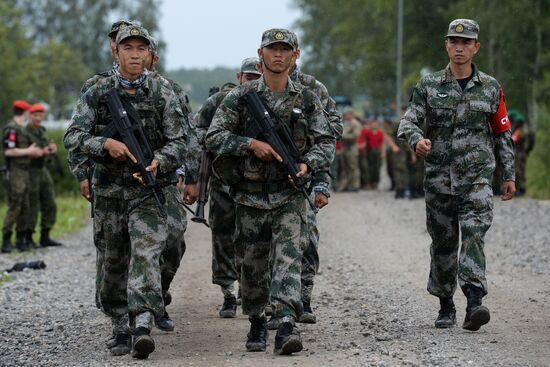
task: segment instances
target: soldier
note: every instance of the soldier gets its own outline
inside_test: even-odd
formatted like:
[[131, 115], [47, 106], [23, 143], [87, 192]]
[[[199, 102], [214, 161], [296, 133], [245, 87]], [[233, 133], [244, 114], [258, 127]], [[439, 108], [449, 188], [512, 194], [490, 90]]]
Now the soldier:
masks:
[[25, 129], [25, 124], [30, 106], [26, 101], [20, 100], [13, 101], [13, 109], [14, 115], [12, 120], [7, 123], [3, 130], [3, 140], [4, 156], [6, 164], [6, 169], [5, 173], [8, 202], [8, 207], [6, 215], [4, 219], [3, 234], [2, 252], [7, 253], [11, 252], [11, 243], [12, 229], [15, 223], [16, 229], [16, 248], [21, 252], [29, 249], [29, 244], [27, 239], [29, 199], [29, 170], [31, 158], [37, 158], [42, 156], [42, 150], [32, 143]]
[[[424, 183], [428, 231], [432, 239], [431, 250], [431, 267], [427, 291], [439, 298], [441, 307], [435, 326], [439, 328], [451, 327], [456, 324], [456, 313], [453, 298], [457, 280], [467, 299], [467, 306], [463, 329], [476, 331], [490, 320], [489, 308], [482, 306], [482, 297], [488, 293], [485, 272], [484, 237], [491, 224], [493, 216], [492, 192], [490, 183], [495, 165], [493, 145], [502, 165], [503, 179], [502, 201], [512, 199], [515, 191], [514, 174], [514, 151], [502, 88], [494, 78], [478, 70], [471, 60], [481, 47], [478, 40], [479, 26], [475, 21], [467, 19], [456, 19], [451, 22], [445, 40], [445, 45], [450, 61], [445, 69], [423, 77], [414, 88], [407, 110], [400, 122], [398, 136], [407, 140], [412, 149], [419, 155], [425, 157], [425, 176]], [[420, 126], [425, 119], [427, 128], [425, 137]], [[459, 233], [462, 239], [462, 245], [458, 257]]]
[[[150, 333], [154, 316], [165, 313], [162, 294], [160, 263], [161, 253], [166, 244], [169, 230], [185, 220], [181, 198], [175, 185], [177, 181], [175, 171], [183, 162], [186, 153], [185, 142], [187, 137], [186, 124], [182, 122], [184, 118], [177, 96], [166, 81], [157, 77], [150, 77], [145, 65], [150, 58], [149, 34], [143, 27], [131, 25], [118, 32], [116, 55], [120, 63], [113, 76], [102, 78], [81, 96], [64, 139], [65, 146], [71, 151], [78, 148], [95, 160], [95, 166], [93, 174], [94, 198], [94, 241], [99, 251], [104, 253], [103, 272], [99, 287], [99, 301], [102, 311], [111, 318], [116, 344], [109, 349], [114, 356], [129, 353], [131, 340], [128, 320], [131, 315], [134, 331], [132, 356], [141, 359], [147, 358], [156, 347]], [[127, 99], [142, 121], [145, 133], [155, 157], [146, 169], [156, 177], [166, 201], [163, 206], [164, 214], [160, 211], [150, 189], [144, 186], [140, 174], [133, 173], [126, 161], [137, 162], [125, 144], [112, 138], [101, 137], [100, 133], [112, 120], [104, 96], [107, 91], [114, 88], [123, 99]]]
[[371, 120], [367, 129], [366, 135], [367, 145], [367, 165], [368, 169], [367, 180], [367, 189], [377, 189], [379, 184], [380, 178], [381, 164], [385, 148], [385, 136], [383, 131], [380, 127], [380, 124], [378, 120]]
[[360, 135], [362, 129], [362, 125], [355, 117], [352, 109], [349, 106], [344, 113], [343, 118], [342, 149], [342, 162], [343, 164], [340, 185], [338, 191], [358, 191], [360, 186], [359, 152], [357, 145], [357, 141]]
[[[212, 233], [212, 283], [220, 286], [224, 299], [223, 304], [218, 315], [223, 318], [236, 318], [237, 300], [238, 296], [235, 292], [234, 283], [240, 280], [243, 250], [235, 240], [235, 203], [231, 197], [229, 186], [225, 185], [213, 175], [210, 180], [210, 193], [209, 222]], [[225, 97], [236, 85], [232, 83], [227, 83], [222, 86], [220, 91], [209, 97], [198, 113], [196, 125], [201, 134], [205, 135], [207, 130], [211, 123], [217, 108], [222, 102]], [[243, 59], [239, 73], [235, 76], [239, 85], [258, 79], [261, 75], [260, 60], [256, 57]], [[204, 136], [201, 142], [204, 146]]]
[[[316, 214], [309, 206], [306, 206], [308, 227], [308, 245], [302, 256], [301, 285], [301, 294], [303, 310], [297, 321], [304, 323], [316, 323], [316, 316], [311, 307], [311, 301], [314, 283], [314, 278], [318, 270], [319, 266], [318, 243], [319, 245], [319, 231], [317, 227]], [[343, 130], [341, 117], [335, 102], [330, 96], [327, 87], [313, 76], [303, 73], [296, 63], [301, 54], [297, 35], [294, 32], [290, 31], [294, 43], [294, 47], [297, 54], [296, 60], [292, 61], [290, 77], [292, 81], [297, 81], [315, 94], [319, 98], [324, 109], [324, 113], [327, 117], [329, 121], [329, 127], [335, 139], [340, 139]], [[314, 201], [317, 208], [321, 208], [327, 205], [330, 197], [330, 191], [331, 181], [328, 172], [320, 170], [315, 173], [311, 185], [312, 190], [311, 199]], [[268, 324], [269, 328], [277, 329], [277, 318], [272, 318]]]
[[[291, 64], [297, 56], [291, 33], [285, 29], [271, 29], [264, 32], [258, 53], [263, 67], [263, 76], [256, 80], [237, 87], [229, 93], [217, 110], [206, 136], [206, 147], [218, 155], [213, 166], [221, 179], [230, 184], [236, 207], [236, 240], [244, 245], [244, 253], [241, 278], [243, 312], [248, 315], [251, 326], [246, 345], [248, 351], [264, 351], [266, 347], [267, 328], [264, 310], [271, 296], [274, 317], [282, 319], [276, 334], [274, 353], [289, 354], [302, 350], [301, 336], [293, 323], [302, 312], [302, 305], [300, 293], [300, 278], [302, 253], [307, 243], [306, 204], [303, 196], [289, 182], [287, 174], [279, 163], [281, 158], [268, 143], [242, 135], [249, 123], [250, 113], [246, 107], [239, 103], [239, 98], [252, 89], [257, 92], [280, 121], [289, 127], [293, 139], [303, 156], [299, 168], [298, 176], [303, 177], [309, 172], [327, 169], [334, 155], [334, 138], [323, 112], [323, 108], [317, 96], [301, 85], [290, 80], [289, 75]], [[270, 289], [269, 263], [273, 264]]]
[[522, 113], [516, 110], [510, 110], [508, 115], [511, 123], [512, 131], [513, 129], [512, 137], [515, 147], [515, 167], [516, 175], [517, 195], [524, 195], [526, 190], [526, 168], [528, 155], [533, 145], [533, 140], [526, 123], [525, 118]]
[[41, 247], [56, 246], [61, 246], [61, 243], [55, 241], [50, 238], [49, 234], [55, 223], [57, 210], [55, 199], [54, 183], [48, 170], [45, 164], [45, 159], [49, 156], [57, 154], [57, 146], [48, 138], [45, 127], [41, 125], [45, 115], [45, 107], [40, 104], [34, 104], [29, 109], [30, 117], [30, 121], [26, 128], [26, 130], [30, 138], [31, 143], [42, 149], [43, 153], [41, 157], [32, 159], [30, 163], [30, 189], [29, 193], [30, 201], [27, 236], [27, 242], [36, 247], [32, 237], [38, 218], [38, 213], [41, 212], [41, 234], [39, 243]]

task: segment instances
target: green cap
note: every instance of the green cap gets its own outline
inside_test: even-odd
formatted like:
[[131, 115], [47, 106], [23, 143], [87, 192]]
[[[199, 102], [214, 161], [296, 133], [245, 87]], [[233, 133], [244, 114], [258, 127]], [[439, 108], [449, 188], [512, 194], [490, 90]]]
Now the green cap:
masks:
[[110, 38], [116, 37], [119, 30], [131, 25], [140, 25], [139, 21], [133, 20], [130, 21], [126, 20], [120, 20], [113, 23], [112, 24], [111, 28], [107, 35]]
[[292, 32], [286, 29], [276, 28], [270, 29], [265, 31], [262, 36], [261, 45], [261, 49], [269, 45], [276, 43], [285, 43], [289, 45], [294, 49], [294, 44], [292, 34]]
[[260, 62], [259, 58], [255, 57], [251, 57], [249, 58], [245, 58], [242, 62], [240, 72], [243, 73], [247, 73], [252, 74], [261, 75], [260, 68]]
[[468, 19], [454, 19], [449, 25], [448, 31], [446, 37], [457, 37], [471, 39], [478, 39], [479, 31], [479, 25], [476, 21]]
[[525, 119], [524, 115], [520, 112], [514, 109], [512, 109], [508, 111], [508, 117], [510, 121], [515, 122], [524, 122], [525, 120]]
[[143, 38], [149, 46], [151, 44], [149, 32], [141, 26], [137, 25], [131, 25], [120, 29], [117, 35], [116, 39], [116, 43], [119, 44], [124, 40], [128, 38], [134, 37]]

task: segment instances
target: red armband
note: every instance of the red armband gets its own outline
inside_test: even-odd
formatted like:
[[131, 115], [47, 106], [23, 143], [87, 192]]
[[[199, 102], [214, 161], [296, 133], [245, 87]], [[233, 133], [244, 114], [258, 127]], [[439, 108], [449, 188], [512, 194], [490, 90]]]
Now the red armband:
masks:
[[507, 131], [511, 128], [510, 122], [508, 118], [504, 95], [503, 91], [501, 86], [500, 92], [500, 96], [498, 109], [497, 109], [496, 113], [490, 116], [490, 123], [493, 133], [501, 133]]

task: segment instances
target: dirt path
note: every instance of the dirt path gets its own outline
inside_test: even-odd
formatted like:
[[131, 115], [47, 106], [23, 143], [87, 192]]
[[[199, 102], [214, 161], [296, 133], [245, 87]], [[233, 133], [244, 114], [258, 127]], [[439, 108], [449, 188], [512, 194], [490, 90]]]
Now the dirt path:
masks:
[[[217, 314], [222, 298], [219, 288], [211, 284], [209, 231], [201, 225], [190, 223], [187, 237], [188, 249], [173, 285], [173, 302], [168, 309], [176, 324], [176, 331], [169, 333], [153, 330], [157, 351], [145, 362], [132, 360], [129, 356], [115, 358], [108, 355], [103, 343], [109, 329], [107, 321], [93, 305], [93, 252], [88, 229], [80, 234], [74, 248], [65, 248], [63, 257], [48, 254], [57, 282], [62, 281], [64, 273], [74, 274], [74, 262], [66, 262], [70, 256], [76, 256], [86, 278], [69, 284], [80, 288], [76, 296], [69, 287], [59, 287], [57, 295], [32, 290], [43, 286], [30, 271], [15, 280], [15, 284], [2, 286], [0, 293], [12, 325], [0, 340], [2, 349], [17, 345], [17, 350], [0, 352], [0, 365], [23, 365], [27, 364], [66, 365], [231, 366], [450, 366], [549, 366], [550, 362], [550, 237], [548, 226], [550, 203], [527, 200], [516, 200], [510, 203], [495, 202], [495, 222], [487, 237], [489, 294], [485, 302], [492, 312], [492, 321], [478, 333], [467, 332], [459, 327], [448, 330], [435, 330], [432, 325], [438, 310], [438, 301], [425, 291], [429, 263], [428, 244], [423, 201], [395, 200], [388, 191], [335, 194], [329, 206], [320, 212], [321, 242], [321, 273], [317, 277], [313, 305], [319, 320], [317, 325], [301, 325], [305, 350], [291, 358], [272, 355], [274, 332], [269, 334], [270, 344], [266, 353], [245, 353], [244, 343], [249, 324], [242, 314], [236, 319], [219, 319]], [[40, 326], [38, 341], [27, 346], [26, 340], [34, 335], [32, 318], [39, 310], [46, 317], [57, 320], [51, 329]], [[465, 298], [458, 292], [455, 297], [460, 325], [464, 316]], [[31, 295], [38, 292], [40, 297], [23, 307], [25, 299], [16, 297], [21, 288]], [[74, 298], [74, 302], [58, 305], [64, 298]], [[45, 312], [42, 303], [51, 305]]]

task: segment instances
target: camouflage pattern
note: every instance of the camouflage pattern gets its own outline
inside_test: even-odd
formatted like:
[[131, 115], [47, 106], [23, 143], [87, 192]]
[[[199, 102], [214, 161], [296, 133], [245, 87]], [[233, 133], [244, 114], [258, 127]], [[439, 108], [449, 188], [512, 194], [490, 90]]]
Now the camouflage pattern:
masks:
[[[9, 158], [5, 157], [6, 165], [9, 177], [7, 184], [8, 202], [8, 208], [4, 219], [3, 228], [4, 232], [11, 232], [15, 224], [16, 232], [22, 232], [28, 230], [28, 220], [29, 198], [30, 181], [29, 177], [30, 157], [25, 156], [21, 157], [13, 157]], [[31, 142], [24, 126], [20, 125], [13, 120], [10, 120], [3, 129], [3, 150], [17, 148], [28, 148]]]
[[274, 28], [265, 31], [262, 35], [261, 44], [261, 48], [268, 46], [275, 43], [284, 43], [294, 48], [294, 39], [291, 31], [286, 29]]
[[[305, 201], [300, 193], [296, 192], [288, 198], [286, 203], [273, 209], [260, 209], [238, 203], [236, 212], [237, 224], [236, 242], [243, 244], [244, 252], [241, 283], [242, 291], [242, 305], [243, 313], [252, 316], [262, 315], [266, 305], [270, 299], [273, 309], [273, 317], [278, 318], [288, 317], [293, 320], [302, 313], [300, 272], [302, 265], [301, 258], [307, 242], [306, 230], [307, 230]], [[272, 279], [268, 270], [272, 264]]]
[[341, 175], [339, 185], [339, 191], [348, 190], [358, 190], [360, 186], [359, 152], [357, 146], [357, 140], [361, 132], [362, 124], [354, 118], [351, 120], [343, 120], [342, 147], [342, 160]]
[[260, 61], [258, 57], [249, 57], [251, 58], [246, 58], [242, 61], [240, 71], [242, 73], [261, 75], [261, 66]]
[[[428, 285], [428, 291], [438, 297], [452, 297], [456, 289], [457, 275], [459, 284], [463, 290], [465, 285], [471, 284], [483, 290], [485, 295], [487, 291], [487, 284], [485, 272], [484, 237], [492, 222], [493, 216], [493, 210], [492, 191], [490, 186], [485, 184], [476, 184], [467, 192], [462, 195], [454, 195], [426, 192], [426, 201], [427, 227], [432, 240], [430, 249], [431, 257], [431, 267]], [[462, 239], [459, 255], [459, 233]]]
[[[235, 242], [235, 215], [236, 205], [229, 194], [229, 187], [223, 185], [221, 181], [215, 176], [211, 174], [210, 181], [209, 214], [209, 222], [212, 235], [212, 283], [221, 286], [225, 298], [233, 296], [234, 289], [233, 285], [235, 281], [240, 281], [240, 275], [243, 255], [242, 246]], [[210, 125], [217, 109], [225, 97], [236, 85], [232, 83], [227, 83], [222, 86], [220, 91], [209, 97], [198, 112], [196, 120], [197, 131], [203, 145], [207, 129]]]
[[[306, 215], [307, 227], [307, 237], [308, 239], [305, 250], [303, 251], [301, 265], [301, 274], [300, 278], [301, 284], [301, 298], [302, 302], [311, 303], [315, 275], [317, 274], [319, 267], [319, 259], [318, 248], [320, 235], [317, 224], [316, 213], [306, 204], [307, 217]], [[316, 184], [310, 199], [314, 200], [317, 192], [330, 196], [326, 191], [324, 192], [318, 189], [320, 185]]]
[[[426, 198], [427, 226], [432, 240], [431, 250], [432, 262], [428, 291], [439, 297], [450, 297], [455, 290], [457, 273], [461, 287], [471, 284], [487, 292], [485, 276], [485, 257], [483, 252], [484, 236], [491, 224], [493, 203], [490, 184], [495, 166], [495, 152], [500, 159], [504, 180], [514, 180], [514, 153], [510, 130], [493, 135], [489, 123], [490, 116], [496, 112], [500, 103], [500, 86], [495, 79], [480, 71], [472, 64], [473, 76], [463, 91], [451, 73], [449, 64], [444, 70], [423, 77], [414, 89], [408, 108], [400, 122], [398, 137], [406, 138], [412, 150], [424, 136], [421, 124], [426, 119], [426, 137], [432, 141], [432, 147], [425, 160], [424, 186]], [[457, 263], [459, 227], [462, 238], [462, 249]]]
[[[30, 167], [30, 180], [28, 224], [28, 229], [34, 231], [38, 218], [39, 211], [41, 215], [41, 230], [50, 230], [55, 225], [57, 209], [55, 198], [54, 183], [48, 170], [45, 166], [45, 158], [36, 158], [31, 160]], [[45, 127], [42, 126], [36, 127], [29, 123], [26, 129], [32, 143], [35, 143], [38, 147], [43, 148], [47, 147], [50, 141], [47, 135]]]
[[476, 21], [469, 19], [454, 19], [449, 25], [448, 31], [446, 37], [457, 37], [471, 39], [478, 39], [479, 31], [479, 25]]
[[408, 188], [410, 183], [410, 176], [407, 164], [410, 154], [410, 149], [408, 145], [402, 140], [398, 140], [396, 143], [400, 149], [400, 151], [393, 154], [393, 174], [394, 178], [395, 190], [398, 191], [404, 190]]
[[[160, 162], [157, 178], [166, 198], [167, 217], [160, 214], [150, 190], [140, 185], [131, 176], [131, 171], [126, 163], [113, 160], [103, 148], [106, 138], [99, 136], [103, 128], [112, 121], [103, 94], [112, 87], [125, 94], [115, 77], [102, 78], [83, 95], [78, 102], [70, 125], [65, 134], [64, 141], [66, 147], [70, 152], [79, 147], [83, 153], [94, 159], [95, 165], [92, 181], [94, 192], [94, 241], [99, 252], [103, 253], [103, 268], [98, 270], [98, 303], [103, 311], [111, 317], [119, 317], [128, 311], [133, 314], [149, 311], [159, 315], [164, 312], [161, 281], [160, 260], [163, 249], [170, 244], [169, 232], [181, 227], [180, 235], [185, 228], [185, 218], [180, 206], [175, 211], [170, 205], [181, 204], [181, 199], [174, 186], [176, 180], [175, 169], [183, 165], [186, 154], [187, 124], [183, 122], [184, 116], [177, 97], [169, 84], [163, 79], [150, 75], [134, 95], [127, 96], [140, 116], [155, 158]], [[181, 249], [180, 243], [175, 248]], [[170, 233], [178, 237], [178, 233]]]
[[[218, 109], [206, 136], [206, 145], [213, 153], [230, 155], [237, 163], [237, 174], [243, 177], [243, 182], [232, 187], [233, 198], [237, 204], [237, 228], [236, 241], [244, 246], [244, 254], [241, 279], [243, 302], [243, 312], [252, 316], [261, 315], [270, 297], [276, 318], [287, 317], [293, 320], [302, 312], [300, 276], [302, 253], [308, 241], [306, 235], [307, 223], [305, 201], [301, 194], [288, 185], [285, 173], [276, 162], [264, 162], [249, 154], [248, 149], [251, 139], [240, 135], [245, 129], [249, 118], [247, 109], [238, 107], [238, 98], [253, 88], [263, 97], [267, 104], [282, 121], [288, 124], [292, 135], [303, 156], [303, 161], [314, 171], [327, 170], [334, 155], [334, 139], [318, 98], [301, 85], [289, 80], [284, 94], [277, 99], [261, 78], [237, 87], [228, 94]], [[300, 108], [305, 113], [291, 125], [290, 116], [293, 108]], [[271, 293], [269, 279], [271, 262], [272, 267]], [[254, 184], [262, 189], [253, 191]]]
[[463, 92], [451, 73], [449, 66], [443, 70], [423, 77], [413, 90], [409, 106], [400, 123], [398, 134], [399, 138], [406, 138], [410, 146], [414, 149], [417, 142], [425, 137], [420, 126], [423, 120], [427, 119], [427, 130], [426, 137], [432, 141], [432, 148], [425, 160], [425, 171], [424, 190], [429, 192], [457, 195], [469, 190], [473, 184], [490, 184], [495, 166], [495, 156], [493, 146], [502, 160], [503, 179], [513, 181], [515, 177], [514, 166], [514, 150], [510, 131], [498, 134], [492, 134], [488, 121], [490, 115], [496, 112], [499, 104], [500, 86], [494, 78], [480, 71], [473, 65], [474, 74]]
[[116, 43], [119, 44], [123, 41], [129, 38], [135, 37], [143, 39], [149, 46], [151, 42], [150, 40], [150, 36], [149, 32], [145, 28], [140, 25], [136, 24], [131, 24], [118, 30], [116, 38]]

